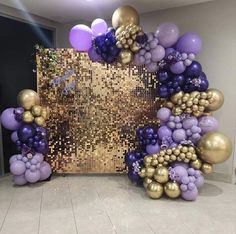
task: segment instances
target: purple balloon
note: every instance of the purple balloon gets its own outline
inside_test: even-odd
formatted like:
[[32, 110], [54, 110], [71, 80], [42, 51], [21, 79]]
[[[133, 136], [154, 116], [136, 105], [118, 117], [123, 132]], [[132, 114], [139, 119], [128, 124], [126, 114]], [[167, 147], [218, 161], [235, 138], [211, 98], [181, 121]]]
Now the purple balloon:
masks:
[[154, 144], [156, 145], [147, 145], [146, 148], [146, 152], [150, 155], [158, 153], [160, 151], [160, 147], [158, 143]]
[[185, 33], [185, 34], [181, 36], [177, 42], [176, 46], [176, 50], [182, 53], [183, 52], [188, 54], [190, 53], [199, 54], [201, 50], [202, 46], [202, 41], [200, 37], [197, 33], [189, 32], [190, 33]]
[[194, 126], [197, 126], [198, 124], [198, 119], [196, 117], [192, 116], [191, 117], [184, 119], [182, 123], [183, 124], [183, 128], [186, 129], [190, 129]]
[[175, 51], [175, 49], [173, 48], [166, 48], [165, 51], [165, 58], [167, 58], [171, 53]]
[[172, 131], [168, 127], [164, 125], [165, 126], [161, 126], [158, 130], [158, 135], [159, 139], [168, 138], [172, 136]]
[[29, 124], [25, 124], [23, 125], [18, 129], [17, 134], [19, 138], [19, 140], [23, 142], [27, 142], [29, 138], [31, 138], [35, 136], [36, 131], [34, 126]]
[[204, 178], [201, 174], [198, 178], [196, 178], [195, 182], [194, 182], [197, 188], [201, 188], [204, 184]]
[[157, 45], [154, 49], [151, 49], [151, 58], [153, 62], [157, 62], [162, 60], [165, 56], [165, 50], [161, 45]]
[[159, 109], [157, 113], [157, 118], [160, 119], [161, 122], [166, 122], [168, 121], [171, 114], [171, 110], [165, 107], [163, 107]]
[[158, 68], [157, 64], [153, 62], [151, 63], [146, 65], [146, 68], [148, 72], [156, 72]]
[[186, 169], [186, 171], [189, 167], [190, 166], [186, 163], [180, 162], [175, 162], [173, 163], [172, 163], [171, 167], [175, 167], [180, 166]]
[[139, 159], [136, 157], [136, 153], [134, 152], [128, 152], [125, 156], [125, 162], [128, 167], [131, 167], [133, 164], [135, 162]]
[[139, 183], [141, 179], [137, 171], [132, 170], [134, 169], [129, 169], [128, 174], [128, 178], [134, 183]]
[[173, 170], [175, 173], [175, 179], [179, 184], [182, 180], [182, 178], [188, 176], [188, 175], [187, 171], [185, 167], [178, 165], [180, 166], [175, 166], [173, 169]]
[[27, 169], [25, 173], [25, 178], [28, 182], [33, 183], [34, 183], [40, 180], [40, 171], [38, 170], [32, 171], [28, 169]]
[[12, 155], [14, 156], [11, 156], [9, 160], [9, 164], [11, 164], [16, 161], [17, 161], [17, 155]]
[[6, 109], [2, 112], [1, 117], [1, 122], [3, 126], [4, 127], [9, 130], [15, 131], [16, 130], [20, 127], [21, 123], [16, 120], [15, 117], [14, 110], [16, 109], [12, 108], [7, 108], [9, 109]]
[[44, 158], [43, 154], [39, 153], [36, 153], [33, 157], [33, 159], [37, 161], [38, 163], [42, 163], [44, 159]]
[[25, 172], [26, 168], [25, 163], [21, 161], [17, 160], [18, 161], [14, 161], [10, 166], [10, 170], [13, 175], [21, 175]]
[[186, 133], [184, 129], [178, 129], [174, 130], [174, 131], [172, 135], [173, 140], [177, 143], [179, 143], [184, 140], [186, 140]]
[[71, 30], [69, 36], [70, 44], [71, 42], [72, 47], [78, 51], [88, 51], [90, 47], [91, 49], [92, 43], [92, 39], [93, 33], [91, 29], [87, 26], [82, 24], [81, 24], [74, 26]]
[[[188, 77], [193, 77], [191, 78], [199, 77], [201, 75], [202, 71], [202, 67], [200, 63], [196, 61], [193, 61], [190, 66], [188, 66], [185, 72], [185, 75]], [[205, 75], [204, 72], [203, 74]]]
[[94, 47], [92, 47], [88, 50], [88, 54], [91, 61], [96, 62], [101, 61], [101, 57], [96, 51]]
[[171, 65], [170, 64], [170, 69], [172, 73], [176, 74], [180, 74], [184, 72], [186, 68], [186, 67], [183, 62], [184, 61], [179, 61], [175, 63]]
[[17, 185], [21, 186], [26, 184], [27, 182], [25, 178], [25, 175], [20, 175], [16, 176], [13, 176], [13, 180], [15, 185]]
[[145, 64], [145, 59], [141, 59], [141, 57], [145, 58], [142, 56], [138, 53], [139, 54], [135, 54], [134, 59], [135, 60], [133, 60], [135, 65], [140, 66]]
[[201, 129], [201, 134], [203, 134], [214, 131], [217, 131], [219, 127], [219, 123], [218, 123], [217, 119], [212, 116], [204, 116], [199, 119], [199, 123], [198, 125]]
[[97, 36], [99, 34], [103, 34], [107, 32], [108, 27], [106, 22], [104, 22], [106, 21], [100, 18], [98, 18], [94, 20], [91, 25], [91, 29], [93, 33], [94, 36]]
[[46, 154], [48, 153], [48, 142], [44, 139], [43, 139], [38, 142], [38, 146], [36, 147], [36, 151], [45, 155]]
[[170, 47], [176, 43], [179, 37], [179, 31], [178, 26], [172, 23], [161, 23], [163, 24], [159, 25], [156, 31], [155, 35], [158, 39], [159, 40], [159, 44], [166, 48], [169, 47]]
[[14, 143], [18, 140], [19, 140], [17, 133], [17, 131], [14, 131], [11, 135], [11, 139]]
[[198, 190], [196, 186], [193, 190], [182, 191], [181, 193], [181, 197], [185, 200], [189, 201], [193, 201], [196, 200], [196, 199], [198, 195]]
[[41, 163], [40, 170], [40, 178], [41, 182], [42, 180], [46, 180], [52, 173], [52, 170], [49, 164], [45, 161]]

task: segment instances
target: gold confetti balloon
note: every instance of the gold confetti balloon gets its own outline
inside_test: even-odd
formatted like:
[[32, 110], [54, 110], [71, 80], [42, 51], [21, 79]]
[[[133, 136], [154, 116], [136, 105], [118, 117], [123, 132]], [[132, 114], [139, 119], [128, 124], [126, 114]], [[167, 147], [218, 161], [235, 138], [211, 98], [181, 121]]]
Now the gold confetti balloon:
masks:
[[126, 6], [122, 6], [116, 9], [114, 12], [112, 16], [112, 24], [113, 28], [117, 29], [119, 27], [123, 25], [131, 24], [138, 25], [139, 25], [139, 16], [138, 12], [132, 7], [127, 5]]
[[163, 194], [163, 186], [159, 183], [155, 182], [151, 182], [147, 187], [147, 191], [146, 189], [148, 196], [149, 194], [149, 197], [153, 199], [157, 199], [161, 197]]
[[206, 162], [213, 164], [215, 164], [223, 162], [229, 158], [232, 152], [232, 144], [229, 138], [225, 135], [219, 132], [211, 132], [206, 134], [199, 140], [198, 145], [198, 155]]
[[201, 166], [201, 171], [205, 174], [209, 174], [213, 172], [213, 166], [211, 164], [207, 163], [203, 163], [202, 168]]
[[154, 173], [154, 178], [157, 182], [162, 183], [166, 183], [168, 180], [168, 170], [167, 168], [163, 166], [158, 166], [160, 167], [157, 167]]
[[207, 107], [207, 110], [212, 111], [214, 111], [218, 109], [223, 105], [224, 101], [224, 97], [223, 93], [216, 89], [208, 89], [207, 93], [209, 94], [209, 92], [212, 96], [211, 99], [212, 97], [212, 102], [209, 103]]
[[23, 113], [23, 117], [22, 118], [24, 122], [29, 123], [33, 122], [34, 121], [34, 117], [30, 111], [26, 111]]
[[29, 89], [25, 89], [20, 92], [19, 93], [17, 97], [17, 102], [19, 106], [21, 106], [27, 110], [29, 110], [35, 105], [39, 105], [40, 101], [39, 96], [34, 90]]
[[165, 194], [170, 198], [176, 198], [180, 196], [181, 192], [179, 185], [175, 182], [167, 182], [164, 187]]
[[119, 55], [120, 60], [122, 64], [127, 64], [131, 63], [133, 59], [133, 55], [131, 51], [129, 50], [122, 50]]

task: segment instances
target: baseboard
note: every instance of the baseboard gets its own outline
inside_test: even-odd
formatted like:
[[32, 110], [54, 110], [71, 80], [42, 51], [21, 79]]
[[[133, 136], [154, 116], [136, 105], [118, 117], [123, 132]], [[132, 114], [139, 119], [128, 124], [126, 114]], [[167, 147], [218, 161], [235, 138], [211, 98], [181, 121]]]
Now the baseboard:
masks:
[[205, 179], [210, 180], [223, 182], [228, 183], [234, 183], [233, 178], [233, 176], [228, 174], [221, 173], [215, 172], [214, 172], [211, 174], [204, 175]]

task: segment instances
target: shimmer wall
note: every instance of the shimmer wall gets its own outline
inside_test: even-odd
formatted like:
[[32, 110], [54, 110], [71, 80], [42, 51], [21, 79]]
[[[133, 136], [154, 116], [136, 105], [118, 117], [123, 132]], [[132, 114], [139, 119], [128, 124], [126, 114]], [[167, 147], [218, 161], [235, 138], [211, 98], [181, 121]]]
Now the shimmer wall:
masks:
[[91, 62], [85, 53], [78, 53], [71, 49], [39, 49], [37, 56], [37, 66], [38, 90], [41, 100], [42, 106], [49, 106], [51, 111], [50, 118], [47, 123], [47, 128], [49, 132], [49, 146], [50, 150], [47, 156], [47, 160], [51, 165], [54, 172], [61, 173], [126, 173], [126, 168], [124, 162], [124, 154], [129, 150], [135, 148], [135, 131], [137, 127], [149, 124], [157, 125], [156, 111], [159, 106], [159, 101], [155, 98], [156, 82], [155, 75], [147, 72], [144, 68], [132, 65], [124, 66], [119, 64], [111, 65]]

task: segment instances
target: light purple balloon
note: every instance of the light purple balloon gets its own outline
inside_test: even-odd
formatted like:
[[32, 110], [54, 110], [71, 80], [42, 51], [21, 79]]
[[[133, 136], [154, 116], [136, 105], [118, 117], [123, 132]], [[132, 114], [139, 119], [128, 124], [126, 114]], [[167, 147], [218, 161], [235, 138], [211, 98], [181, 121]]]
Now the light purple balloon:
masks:
[[177, 143], [179, 143], [184, 140], [186, 140], [186, 133], [184, 129], [178, 129], [174, 130], [174, 131], [172, 135], [173, 140]]
[[180, 74], [184, 72], [186, 68], [186, 66], [185, 66], [183, 61], [179, 61], [175, 63], [171, 65], [170, 64], [170, 69], [172, 73], [176, 74]]
[[6, 109], [2, 112], [1, 117], [1, 122], [3, 126], [4, 127], [9, 130], [15, 131], [16, 130], [20, 127], [21, 123], [16, 120], [15, 117], [14, 110], [16, 109], [12, 108], [7, 108], [9, 109]]
[[140, 66], [145, 64], [145, 59], [141, 60], [141, 58], [140, 54], [135, 54], [134, 59], [133, 61], [135, 65]]
[[147, 145], [146, 148], [146, 152], [150, 155], [158, 153], [160, 151], [160, 147], [158, 143], [154, 145]]
[[46, 180], [52, 173], [52, 170], [49, 164], [45, 161], [41, 163], [40, 172], [40, 178], [41, 182], [42, 180]]
[[198, 195], [198, 190], [196, 186], [193, 190], [182, 191], [181, 193], [181, 197], [185, 200], [189, 201], [193, 201], [196, 200], [196, 199]]
[[198, 34], [193, 32], [188, 32], [181, 36], [177, 42], [176, 46], [176, 50], [182, 53], [183, 52], [188, 54], [190, 53], [199, 54], [201, 50], [202, 46], [202, 40]]
[[21, 186], [26, 184], [27, 182], [25, 178], [24, 173], [23, 175], [13, 176], [13, 180], [15, 185], [17, 185]]
[[198, 125], [201, 129], [201, 134], [203, 134], [214, 131], [217, 131], [219, 127], [219, 123], [218, 123], [217, 119], [212, 116], [204, 116], [199, 119], [199, 123]]
[[169, 147], [172, 148], [178, 147], [176, 146], [178, 145], [174, 142], [172, 142]]
[[183, 123], [183, 128], [186, 129], [190, 129], [194, 126], [197, 126], [198, 124], [198, 119], [196, 117], [192, 116], [192, 117], [187, 118], [183, 120], [182, 125]]
[[72, 47], [78, 51], [88, 51], [92, 46], [92, 38], [93, 34], [91, 29], [87, 26], [82, 24], [81, 24], [74, 26], [71, 30], [69, 36], [70, 44], [71, 42]]
[[25, 163], [21, 161], [18, 160], [13, 162], [12, 163], [10, 166], [10, 170], [13, 175], [23, 175], [21, 174], [25, 173], [26, 169]]
[[157, 118], [160, 119], [161, 122], [166, 122], [168, 121], [171, 114], [171, 110], [165, 107], [160, 108], [157, 112]]
[[158, 68], [157, 64], [153, 62], [151, 63], [146, 65], [146, 68], [148, 72], [156, 72]]
[[28, 169], [27, 169], [25, 173], [25, 178], [28, 182], [33, 183], [35, 183], [40, 180], [40, 171], [38, 170], [32, 171]]
[[153, 62], [157, 62], [162, 60], [165, 56], [165, 50], [163, 46], [159, 45], [158, 45], [153, 49], [151, 49], [151, 58]]
[[44, 158], [43, 154], [39, 153], [36, 153], [33, 158], [34, 159], [39, 163], [42, 163], [44, 159]]
[[91, 61], [96, 62], [101, 61], [101, 56], [98, 54], [97, 53], [94, 47], [92, 47], [88, 50], [88, 54]]
[[158, 135], [159, 139], [168, 138], [172, 136], [172, 131], [166, 126], [165, 125], [161, 126], [158, 130]]
[[204, 178], [201, 174], [198, 178], [196, 178], [195, 182], [194, 182], [197, 188], [201, 188], [204, 184]]
[[100, 18], [98, 18], [94, 20], [91, 25], [91, 29], [92, 31], [94, 36], [96, 36], [101, 33], [103, 34], [107, 32], [108, 27], [106, 21]]
[[14, 131], [11, 135], [11, 139], [14, 143], [19, 139], [17, 133], [17, 131]]
[[12, 155], [14, 156], [11, 156], [9, 160], [9, 164], [11, 164], [16, 161], [17, 161], [17, 155]]
[[186, 163], [180, 162], [175, 162], [171, 164], [171, 167], [175, 167], [179, 166], [183, 167], [187, 170], [189, 167], [190, 166]]
[[165, 58], [167, 58], [171, 53], [175, 51], [175, 49], [173, 48], [166, 48], [165, 51]]
[[163, 24], [159, 25], [156, 31], [155, 35], [158, 39], [159, 40], [159, 44], [166, 48], [169, 47], [173, 46], [177, 41], [179, 37], [179, 31], [178, 26], [172, 23], [161, 23]]
[[187, 171], [185, 167], [178, 165], [180, 166], [175, 166], [173, 169], [175, 173], [175, 179], [179, 184], [182, 180], [182, 178], [188, 176], [188, 175]]

